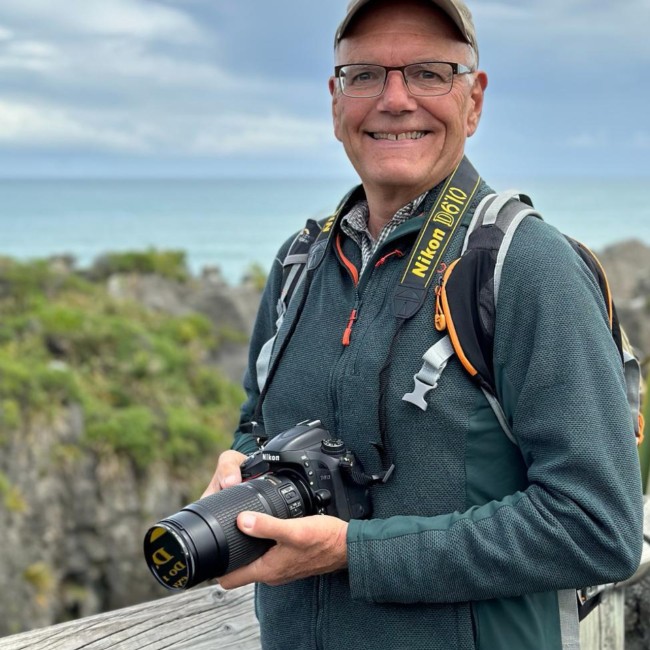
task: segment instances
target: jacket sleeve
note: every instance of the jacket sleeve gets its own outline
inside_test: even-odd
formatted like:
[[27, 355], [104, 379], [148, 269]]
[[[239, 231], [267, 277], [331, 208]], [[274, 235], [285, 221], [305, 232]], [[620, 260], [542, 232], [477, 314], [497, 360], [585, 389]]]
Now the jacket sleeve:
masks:
[[383, 520], [351, 521], [348, 530], [349, 579], [353, 597], [376, 602], [453, 602], [518, 596], [527, 593], [573, 588], [619, 581], [629, 577], [639, 565], [642, 543], [643, 499], [632, 420], [627, 404], [620, 358], [609, 331], [602, 298], [592, 275], [558, 232], [536, 219], [528, 219], [519, 227], [505, 261], [495, 327], [494, 365], [500, 401], [509, 417], [527, 469], [528, 486], [525, 490], [468, 510], [431, 517], [393, 517]]
[[254, 453], [258, 448], [254, 436], [242, 430], [253, 418], [260, 394], [258, 386], [256, 363], [262, 346], [275, 335], [275, 324], [278, 317], [276, 305], [282, 289], [283, 261], [295, 237], [295, 234], [285, 242], [278, 252], [271, 269], [263, 292], [254, 327], [249, 348], [248, 364], [244, 375], [243, 386], [247, 397], [240, 410], [240, 419], [238, 427], [234, 434], [234, 440], [231, 448], [246, 454]]

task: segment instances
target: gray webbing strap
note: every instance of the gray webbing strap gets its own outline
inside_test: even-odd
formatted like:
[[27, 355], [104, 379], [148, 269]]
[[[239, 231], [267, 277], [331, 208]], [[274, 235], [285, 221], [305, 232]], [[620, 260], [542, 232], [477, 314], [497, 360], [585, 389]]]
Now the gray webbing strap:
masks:
[[[517, 229], [523, 220], [528, 216], [534, 216], [541, 219], [543, 218], [534, 208], [528, 208], [520, 209], [519, 203], [512, 203], [513, 210], [518, 210], [507, 226], [504, 238], [498, 252], [494, 272], [494, 298], [495, 306], [497, 303], [503, 267], [508, 250]], [[500, 213], [504, 214], [510, 206], [504, 206], [505, 210]]]
[[[291, 256], [297, 258], [304, 258], [304, 261], [299, 262], [295, 262], [288, 275], [285, 283], [281, 291], [280, 297], [276, 306], [276, 308], [278, 315], [283, 317], [286, 312], [288, 305], [285, 304], [287, 295], [294, 279], [295, 279], [296, 275], [303, 270], [307, 260], [307, 255]], [[283, 266], [287, 266], [286, 262]]]
[[576, 590], [572, 589], [557, 591], [557, 594], [562, 650], [580, 650], [579, 625]]
[[499, 193], [486, 211], [485, 216], [482, 222], [483, 225], [492, 225], [496, 223], [500, 213], [507, 203], [516, 198], [521, 200], [531, 206], [530, 198], [522, 194], [517, 190], [511, 189]]
[[283, 267], [297, 264], [298, 265], [303, 265], [307, 263], [308, 257], [308, 253], [303, 253], [299, 254], [287, 255], [282, 263]]
[[641, 406], [640, 401], [641, 371], [639, 361], [629, 352], [624, 349], [624, 373], [626, 385], [627, 398], [634, 425], [635, 436], [639, 434], [639, 415]]
[[475, 211], [467, 230], [461, 252], [461, 257], [467, 249], [469, 242], [469, 238], [472, 233], [480, 222], [482, 222], [482, 218], [487, 208], [496, 198], [497, 194], [489, 194], [481, 200]]
[[401, 400], [414, 404], [423, 411], [427, 410], [428, 405], [425, 399], [425, 395], [436, 387], [441, 375], [449, 360], [454, 354], [454, 349], [449, 336], [445, 336], [428, 349], [422, 357], [424, 362], [421, 369], [414, 377], [414, 390], [404, 395]]
[[277, 319], [276, 323], [275, 334], [268, 340], [265, 343], [260, 350], [256, 363], [257, 382], [260, 393], [263, 389], [267, 379], [272, 356], [273, 347], [277, 338], [277, 333], [284, 318], [284, 314]]
[[288, 306], [285, 301], [288, 290], [297, 274], [301, 274], [294, 291], [294, 296], [304, 280], [306, 267], [304, 263], [298, 262], [292, 268], [282, 289], [280, 297], [276, 306], [278, 317], [275, 324], [275, 332], [273, 336], [264, 343], [257, 358], [256, 363], [257, 382], [260, 393], [262, 392], [266, 383], [272, 359], [274, 345], [283, 322]]

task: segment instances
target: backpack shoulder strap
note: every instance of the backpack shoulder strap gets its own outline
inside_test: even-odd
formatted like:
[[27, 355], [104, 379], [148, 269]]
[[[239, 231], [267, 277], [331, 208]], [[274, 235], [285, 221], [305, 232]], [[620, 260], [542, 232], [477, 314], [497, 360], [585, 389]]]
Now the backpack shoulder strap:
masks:
[[310, 250], [327, 219], [319, 221], [308, 219], [304, 227], [295, 237], [282, 263], [283, 271], [281, 292], [277, 305], [278, 316], [285, 314], [292, 297], [304, 274]]
[[529, 216], [541, 218], [540, 214], [533, 208], [530, 198], [516, 191], [512, 190], [498, 194], [492, 194], [485, 198], [478, 207], [466, 234], [462, 255], [447, 268], [438, 291], [436, 306], [436, 328], [440, 331], [447, 330], [457, 355], [470, 376], [489, 392], [495, 394], [492, 354], [495, 316], [503, 266], [510, 245], [517, 229], [524, 219]]
[[284, 321], [285, 316], [296, 290], [305, 277], [310, 251], [324, 225], [329, 219], [329, 217], [319, 221], [308, 219], [303, 229], [297, 234], [289, 248], [285, 257], [282, 261], [282, 282], [280, 294], [276, 306], [277, 316], [273, 336], [263, 344], [256, 361], [256, 367], [258, 390], [262, 392], [268, 378], [274, 347], [278, 332]]
[[542, 217], [533, 208], [529, 197], [511, 189], [511, 191], [486, 196], [477, 207], [466, 234], [460, 257], [447, 268], [437, 292], [435, 324], [439, 331], [448, 331], [446, 335], [424, 353], [422, 369], [414, 376], [414, 390], [404, 395], [403, 400], [411, 403], [423, 410], [427, 409], [426, 393], [435, 388], [449, 359], [456, 354], [464, 368], [479, 385], [505, 433], [513, 443], [517, 444], [505, 414], [496, 396], [492, 360], [495, 308], [504, 260], [517, 227], [528, 216]]

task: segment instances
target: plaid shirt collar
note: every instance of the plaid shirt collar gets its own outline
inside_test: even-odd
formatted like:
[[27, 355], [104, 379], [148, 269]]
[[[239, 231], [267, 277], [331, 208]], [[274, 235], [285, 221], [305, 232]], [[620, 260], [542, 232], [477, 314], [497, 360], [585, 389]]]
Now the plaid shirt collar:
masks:
[[354, 240], [361, 249], [362, 257], [362, 273], [375, 252], [380, 248], [392, 232], [400, 225], [415, 215], [415, 214], [427, 195], [428, 190], [398, 210], [391, 219], [383, 228], [375, 241], [368, 229], [369, 210], [367, 201], [363, 199], [357, 202], [341, 220], [341, 228], [345, 234]]

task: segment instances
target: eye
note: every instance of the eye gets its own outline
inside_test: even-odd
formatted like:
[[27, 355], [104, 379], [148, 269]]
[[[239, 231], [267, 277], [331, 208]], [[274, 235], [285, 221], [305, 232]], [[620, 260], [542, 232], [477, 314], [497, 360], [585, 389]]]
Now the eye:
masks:
[[343, 71], [344, 82], [349, 86], [358, 86], [375, 84], [380, 81], [382, 77], [381, 70], [376, 68], [364, 66], [350, 66]]
[[439, 69], [428, 66], [418, 66], [408, 70], [408, 78], [417, 82], [436, 83], [445, 81], [444, 77]]
[[417, 72], [416, 71], [416, 75], [419, 79], [426, 80], [431, 80], [435, 81], [443, 79], [442, 78], [439, 73], [431, 70], [423, 69]]

